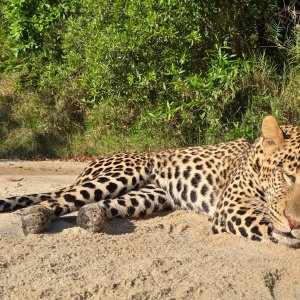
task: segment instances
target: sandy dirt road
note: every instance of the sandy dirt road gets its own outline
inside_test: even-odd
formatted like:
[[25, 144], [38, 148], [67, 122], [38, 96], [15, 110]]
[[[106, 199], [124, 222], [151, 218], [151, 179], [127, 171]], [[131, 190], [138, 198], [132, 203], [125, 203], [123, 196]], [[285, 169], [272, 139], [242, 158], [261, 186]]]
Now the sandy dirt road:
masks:
[[[234, 236], [225, 234], [214, 236], [210, 235], [210, 223], [205, 216], [183, 211], [176, 211], [141, 220], [118, 220], [108, 221], [104, 233], [92, 234], [75, 226], [75, 216], [64, 217], [56, 221], [50, 231], [44, 234], [23, 236], [19, 217], [16, 213], [0, 214], [0, 299], [225, 299], [300, 299], [300, 249], [290, 249], [281, 245], [253, 242]], [[42, 162], [0, 161], [0, 198], [10, 195], [56, 190], [72, 182], [86, 164], [75, 162], [46, 161]]]

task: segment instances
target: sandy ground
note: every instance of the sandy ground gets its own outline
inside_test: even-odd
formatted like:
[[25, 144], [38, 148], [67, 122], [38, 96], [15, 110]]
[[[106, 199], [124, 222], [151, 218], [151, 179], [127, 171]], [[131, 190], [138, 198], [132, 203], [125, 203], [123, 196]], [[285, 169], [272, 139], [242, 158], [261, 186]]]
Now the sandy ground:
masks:
[[[104, 233], [92, 234], [75, 226], [75, 216], [64, 217], [56, 221], [50, 231], [44, 234], [24, 236], [21, 230], [19, 216], [15, 214], [0, 214], [0, 299], [225, 299], [300, 299], [300, 249], [290, 249], [281, 245], [253, 242], [231, 235], [224, 234], [215, 236], [210, 235], [210, 224], [205, 216], [183, 211], [176, 211], [141, 220], [114, 220], [108, 222]], [[74, 162], [34, 162], [0, 161], [0, 196], [46, 191], [60, 188], [74, 180], [85, 164]]]

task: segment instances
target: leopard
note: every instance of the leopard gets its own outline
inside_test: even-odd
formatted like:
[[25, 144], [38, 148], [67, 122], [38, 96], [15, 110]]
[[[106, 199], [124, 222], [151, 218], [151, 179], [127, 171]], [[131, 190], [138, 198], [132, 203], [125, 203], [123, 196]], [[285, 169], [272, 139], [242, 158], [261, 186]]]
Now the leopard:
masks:
[[78, 226], [93, 233], [102, 232], [108, 220], [116, 218], [142, 218], [156, 214], [161, 211], [182, 209], [205, 214], [211, 222], [212, 234], [227, 233], [243, 237], [255, 241], [264, 241], [283, 244], [295, 248], [300, 248], [300, 127], [293, 125], [279, 125], [274, 116], [267, 116], [262, 119], [260, 136], [252, 143], [242, 139], [211, 145], [190, 147], [147, 152], [116, 153], [96, 159], [90, 162], [73, 184], [53, 192], [8, 197], [0, 200], [0, 212], [19, 212], [24, 235], [46, 232], [56, 218], [74, 212], [78, 212], [76, 222]]

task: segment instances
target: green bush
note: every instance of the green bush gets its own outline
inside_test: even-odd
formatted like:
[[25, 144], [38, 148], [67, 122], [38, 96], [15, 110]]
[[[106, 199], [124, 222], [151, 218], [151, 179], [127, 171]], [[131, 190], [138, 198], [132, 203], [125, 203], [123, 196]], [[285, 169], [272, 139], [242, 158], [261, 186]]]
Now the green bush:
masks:
[[[1, 0], [1, 14], [3, 22], [2, 33], [6, 33], [7, 40], [2, 40], [13, 56], [20, 58], [24, 54], [28, 55], [32, 51], [40, 57], [50, 60], [61, 56], [61, 35], [64, 29], [64, 20], [70, 17], [76, 13], [76, 7], [79, 5], [77, 0], [50, 1], [42, 0]], [[25, 63], [22, 59], [19, 63]], [[19, 62], [13, 61], [17, 64]], [[25, 66], [20, 65], [21, 68]]]

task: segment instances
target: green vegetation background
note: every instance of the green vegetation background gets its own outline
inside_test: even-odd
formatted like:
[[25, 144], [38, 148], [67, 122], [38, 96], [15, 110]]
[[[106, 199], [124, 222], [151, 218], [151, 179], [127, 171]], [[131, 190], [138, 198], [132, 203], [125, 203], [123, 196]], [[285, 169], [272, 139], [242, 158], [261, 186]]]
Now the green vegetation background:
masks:
[[296, 1], [243, 1], [141, 0], [0, 0], [0, 140], [0, 157], [18, 157], [25, 158], [41, 156], [60, 157], [99, 155], [114, 151], [145, 150], [213, 143], [244, 137], [252, 140], [258, 135], [260, 121], [266, 114], [273, 114], [283, 123], [299, 123], [300, 105], [300, 71], [299, 67], [300, 33]]

